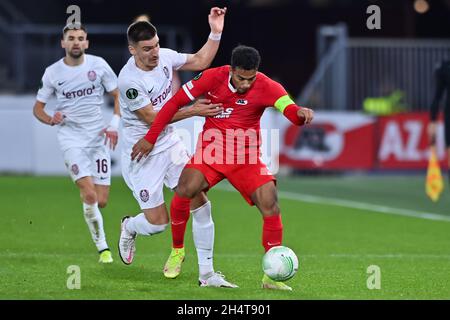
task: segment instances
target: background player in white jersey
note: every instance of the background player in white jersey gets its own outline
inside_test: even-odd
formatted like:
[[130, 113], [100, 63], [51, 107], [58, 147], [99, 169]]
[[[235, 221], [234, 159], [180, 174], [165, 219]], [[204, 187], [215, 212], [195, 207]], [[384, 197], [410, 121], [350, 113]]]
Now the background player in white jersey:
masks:
[[[84, 217], [100, 256], [98, 262], [110, 264], [113, 260], [106, 239], [103, 227], [103, 219], [99, 209], [106, 206], [109, 194], [110, 178], [110, 156], [107, 145], [114, 150], [118, 140], [118, 127], [120, 119], [120, 114], [118, 100], [117, 77], [111, 68], [103, 58], [84, 53], [89, 44], [86, 31], [82, 24], [64, 27], [61, 43], [66, 52], [65, 57], [46, 68], [37, 97], [33, 112], [36, 118], [45, 124], [58, 126], [57, 138], [71, 177], [79, 189], [83, 207]], [[114, 115], [109, 125], [105, 127], [101, 110], [105, 88], [114, 98]], [[44, 107], [54, 93], [57, 99], [56, 112], [51, 116], [44, 111]]]
[[[138, 21], [129, 26], [127, 33], [130, 52], [132, 56], [119, 74], [120, 105], [122, 114], [124, 145], [122, 156], [122, 172], [125, 180], [139, 204], [142, 212], [134, 217], [127, 216], [122, 219], [119, 246], [120, 257], [125, 264], [132, 264], [135, 250], [135, 240], [137, 235], [153, 235], [164, 231], [169, 221], [163, 195], [163, 184], [172, 189], [176, 188], [180, 174], [189, 157], [186, 148], [171, 126], [161, 135], [156, 143], [155, 148], [143, 162], [133, 162], [130, 157], [132, 146], [145, 135], [157, 113], [172, 96], [173, 70], [187, 70], [196, 71], [205, 69], [209, 66], [218, 50], [226, 9], [212, 8], [208, 17], [211, 33], [203, 47], [196, 54], [181, 54], [175, 51], [159, 47], [159, 40], [156, 29], [152, 24], [146, 21]], [[194, 242], [197, 250], [199, 266], [199, 276], [202, 281], [202, 286], [229, 287], [237, 287], [224, 279], [223, 275], [214, 271], [212, 258], [214, 238], [214, 225], [211, 215], [211, 205], [204, 193], [200, 194], [191, 205], [193, 216], [193, 224]], [[223, 110], [216, 104], [207, 104], [211, 101], [203, 99], [198, 101], [192, 106], [179, 111], [174, 117], [172, 122], [184, 119], [192, 115], [205, 116], [215, 116]], [[176, 278], [181, 270], [181, 263], [185, 257], [184, 247], [178, 247], [175, 238], [172, 251], [164, 269], [164, 275], [168, 278]], [[172, 219], [171, 229], [179, 227], [185, 228], [185, 224], [178, 226], [178, 222]]]

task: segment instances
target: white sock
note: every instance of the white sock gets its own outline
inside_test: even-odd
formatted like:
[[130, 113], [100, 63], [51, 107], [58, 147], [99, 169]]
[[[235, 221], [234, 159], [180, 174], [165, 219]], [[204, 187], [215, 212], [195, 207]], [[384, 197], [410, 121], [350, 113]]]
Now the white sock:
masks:
[[131, 217], [127, 223], [126, 226], [127, 231], [134, 234], [134, 233], [140, 235], [152, 235], [163, 232], [166, 228], [168, 224], [159, 225], [151, 224], [146, 218], [144, 214], [145, 213], [141, 213], [134, 217]]
[[209, 201], [202, 206], [192, 211], [191, 212], [193, 219], [192, 225], [194, 242], [196, 249], [198, 258], [199, 270], [199, 275], [201, 279], [206, 279], [214, 272], [213, 261], [214, 230], [214, 223], [211, 214], [211, 203]]
[[103, 219], [100, 211], [98, 207], [98, 203], [90, 204], [83, 203], [83, 207], [84, 217], [90, 231], [93, 240], [96, 246], [98, 251], [102, 251], [109, 248], [108, 247], [103, 226]]

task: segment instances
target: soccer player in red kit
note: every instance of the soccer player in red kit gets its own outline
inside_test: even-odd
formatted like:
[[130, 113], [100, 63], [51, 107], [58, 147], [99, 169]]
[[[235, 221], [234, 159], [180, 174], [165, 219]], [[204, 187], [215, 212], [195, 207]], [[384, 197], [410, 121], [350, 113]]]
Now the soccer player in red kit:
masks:
[[[276, 180], [260, 158], [260, 119], [266, 108], [272, 106], [281, 112], [294, 124], [301, 125], [311, 123], [314, 114], [311, 109], [297, 106], [288, 95], [285, 89], [278, 83], [258, 71], [260, 60], [259, 52], [254, 48], [240, 45], [232, 51], [231, 65], [208, 69], [184, 85], [172, 99], [168, 101], [158, 114], [146, 136], [134, 145], [131, 157], [138, 160], [150, 153], [159, 135], [178, 110], [201, 95], [223, 109], [222, 113], [214, 117], [207, 117], [194, 155], [186, 165], [180, 177], [171, 206], [173, 245], [184, 247], [183, 242], [186, 224], [189, 217], [189, 203], [199, 192], [208, 190], [225, 178], [236, 188], [250, 205], [256, 205], [263, 217], [262, 243], [266, 252], [271, 248], [282, 244], [282, 225], [281, 214], [277, 199]], [[263, 275], [262, 288], [285, 290], [292, 289], [282, 282], [276, 282]]]

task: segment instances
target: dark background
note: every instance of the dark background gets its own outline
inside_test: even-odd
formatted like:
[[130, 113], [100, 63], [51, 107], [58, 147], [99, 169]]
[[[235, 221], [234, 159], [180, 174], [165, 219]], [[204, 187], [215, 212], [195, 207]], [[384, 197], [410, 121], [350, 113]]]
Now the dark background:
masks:
[[[210, 7], [217, 6], [228, 8], [221, 46], [212, 66], [227, 64], [233, 47], [242, 44], [253, 46], [260, 50], [262, 57], [261, 71], [282, 82], [289, 91], [296, 95], [308, 80], [316, 65], [316, 33], [318, 26], [325, 24], [332, 25], [342, 21], [347, 24], [349, 37], [436, 38], [450, 38], [450, 0], [429, 0], [430, 10], [423, 15], [414, 11], [413, 0], [381, 0], [377, 1], [359, 0], [304, 0], [300, 1], [288, 0], [237, 0], [211, 1], [207, 0], [191, 1], [137, 1], [133, 0], [121, 1], [93, 0], [50, 1], [46, 0], [37, 2], [17, 1], [13, 4], [34, 23], [45, 24], [55, 23], [64, 25], [67, 19], [66, 8], [73, 3], [81, 7], [81, 21], [89, 28], [89, 23], [104, 23], [127, 24], [136, 16], [142, 13], [148, 13], [156, 26], [167, 25], [179, 26], [187, 30], [191, 35], [194, 46], [194, 50], [198, 50], [205, 41], [209, 33], [207, 18]], [[381, 30], [367, 30], [366, 21], [369, 16], [365, 11], [370, 4], [375, 4], [381, 7]], [[112, 65], [116, 72], [120, 71], [119, 66]], [[125, 29], [124, 31], [124, 46], [126, 46]]]

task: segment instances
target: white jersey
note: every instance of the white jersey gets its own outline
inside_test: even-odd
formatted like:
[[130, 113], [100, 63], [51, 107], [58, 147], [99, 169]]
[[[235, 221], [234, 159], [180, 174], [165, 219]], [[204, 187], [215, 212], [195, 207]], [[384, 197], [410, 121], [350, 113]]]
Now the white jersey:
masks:
[[103, 97], [105, 89], [110, 92], [117, 88], [117, 77], [114, 72], [104, 59], [97, 56], [85, 54], [83, 64], [76, 66], [70, 66], [64, 63], [63, 58], [46, 68], [40, 88], [37, 94], [37, 100], [46, 104], [53, 93], [56, 95], [57, 101], [56, 111], [62, 112], [65, 117], [63, 124], [59, 126], [58, 134], [58, 138], [62, 151], [76, 147], [95, 147], [103, 144], [104, 137], [99, 134], [105, 126], [102, 115], [101, 108], [103, 104]]
[[[145, 136], [151, 126], [139, 119], [135, 111], [151, 104], [155, 111], [159, 111], [163, 106], [172, 96], [172, 89], [173, 69], [177, 70], [187, 62], [187, 55], [165, 48], [161, 48], [159, 52], [159, 62], [157, 67], [150, 71], [145, 71], [137, 67], [133, 56], [127, 62], [120, 72], [118, 78], [118, 84], [120, 95], [119, 99], [120, 103], [122, 124], [122, 134], [125, 144], [124, 152], [130, 155], [132, 147], [137, 141]], [[155, 146], [151, 153], [153, 155], [163, 151], [170, 147], [180, 140], [172, 125], [168, 125], [157, 139]]]

